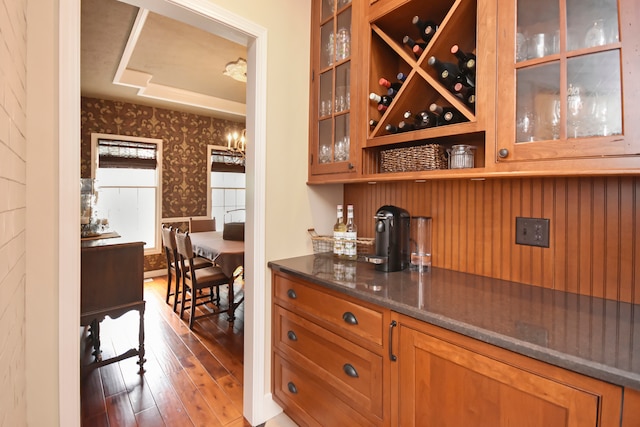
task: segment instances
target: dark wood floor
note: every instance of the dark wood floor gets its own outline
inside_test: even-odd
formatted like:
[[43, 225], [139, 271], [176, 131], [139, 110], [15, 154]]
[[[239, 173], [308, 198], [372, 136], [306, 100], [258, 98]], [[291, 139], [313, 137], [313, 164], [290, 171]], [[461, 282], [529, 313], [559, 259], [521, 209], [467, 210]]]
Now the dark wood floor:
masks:
[[[86, 427], [121, 426], [161, 427], [202, 426], [250, 426], [242, 416], [243, 347], [244, 303], [236, 311], [237, 318], [233, 324], [228, 323], [226, 314], [196, 320], [193, 331], [189, 330], [186, 320], [181, 320], [164, 301], [166, 289], [166, 276], [145, 282], [144, 297], [146, 301], [145, 324], [146, 373], [138, 375], [137, 357], [131, 358], [82, 373], [81, 385], [82, 425]], [[116, 320], [106, 319], [101, 324], [101, 342], [104, 359], [137, 346], [138, 312], [132, 312]], [[90, 349], [83, 346], [82, 363], [86, 364], [91, 360]], [[81, 338], [85, 344], [88, 330], [82, 329]], [[221, 302], [226, 306], [226, 298]]]

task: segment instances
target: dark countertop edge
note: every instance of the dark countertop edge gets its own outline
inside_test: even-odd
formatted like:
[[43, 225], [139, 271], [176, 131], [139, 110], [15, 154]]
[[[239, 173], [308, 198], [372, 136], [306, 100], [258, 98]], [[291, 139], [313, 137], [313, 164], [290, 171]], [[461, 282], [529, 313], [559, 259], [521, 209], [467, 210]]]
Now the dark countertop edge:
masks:
[[454, 319], [423, 310], [419, 312], [412, 308], [385, 298], [373, 296], [354, 289], [338, 286], [328, 281], [324, 281], [280, 265], [275, 261], [268, 261], [268, 267], [274, 270], [289, 274], [309, 282], [392, 310], [399, 313], [489, 344], [565, 369], [620, 386], [629, 387], [640, 390], [640, 375], [614, 367], [595, 362], [554, 350], [461, 322]]

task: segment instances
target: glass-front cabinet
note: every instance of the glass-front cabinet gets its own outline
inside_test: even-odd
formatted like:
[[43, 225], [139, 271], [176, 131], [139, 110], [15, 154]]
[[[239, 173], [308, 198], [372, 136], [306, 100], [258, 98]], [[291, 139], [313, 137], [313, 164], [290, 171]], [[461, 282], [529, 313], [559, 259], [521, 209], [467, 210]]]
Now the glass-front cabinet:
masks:
[[[316, 176], [352, 173], [356, 171], [355, 162], [355, 148], [352, 143], [355, 139], [352, 123], [354, 108], [352, 101], [355, 97], [355, 88], [351, 76], [353, 59], [356, 53], [357, 39], [355, 20], [356, 11], [352, 0], [312, 0], [312, 34], [310, 130], [309, 175], [311, 181]], [[357, 4], [362, 0], [353, 0]]]
[[511, 161], [618, 157], [633, 156], [640, 152], [639, 148], [637, 119], [638, 61], [638, 25], [635, 21], [640, 13], [637, 0], [515, 0], [498, 4], [498, 71], [497, 138], [496, 153], [498, 163]]

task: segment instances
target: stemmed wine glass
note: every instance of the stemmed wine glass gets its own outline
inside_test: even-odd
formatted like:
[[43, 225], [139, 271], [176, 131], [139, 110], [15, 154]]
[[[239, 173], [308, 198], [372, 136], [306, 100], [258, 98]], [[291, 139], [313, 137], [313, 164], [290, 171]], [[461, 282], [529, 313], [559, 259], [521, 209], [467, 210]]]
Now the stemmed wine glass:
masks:
[[571, 84], [569, 84], [567, 95], [567, 112], [568, 116], [567, 120], [568, 126], [568, 137], [575, 138], [580, 137], [582, 129], [581, 128], [584, 103], [583, 103], [581, 87]]

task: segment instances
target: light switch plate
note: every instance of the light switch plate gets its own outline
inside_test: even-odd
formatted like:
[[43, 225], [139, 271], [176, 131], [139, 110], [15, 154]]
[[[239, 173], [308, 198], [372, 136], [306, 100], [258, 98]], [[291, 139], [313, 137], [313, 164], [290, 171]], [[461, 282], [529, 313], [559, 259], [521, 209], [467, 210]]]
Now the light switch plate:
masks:
[[550, 219], [536, 218], [516, 217], [516, 244], [543, 247], [549, 248], [549, 233], [550, 225], [549, 227]]

